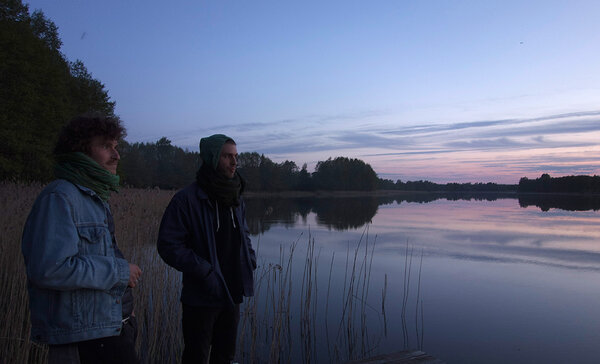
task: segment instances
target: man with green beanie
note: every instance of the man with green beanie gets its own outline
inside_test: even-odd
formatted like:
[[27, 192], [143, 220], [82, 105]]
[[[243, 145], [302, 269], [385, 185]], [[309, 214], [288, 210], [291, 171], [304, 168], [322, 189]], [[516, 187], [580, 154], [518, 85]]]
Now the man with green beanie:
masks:
[[107, 202], [112, 191], [118, 191], [120, 177], [116, 175], [120, 155], [116, 149], [118, 141], [125, 133], [119, 119], [98, 114], [87, 114], [73, 118], [61, 131], [54, 151], [56, 180], [47, 185], [37, 198], [27, 219], [22, 236], [22, 250], [26, 267], [31, 323], [31, 336], [33, 341], [49, 345], [48, 362], [66, 364], [93, 363], [138, 363], [134, 345], [137, 333], [137, 324], [134, 316], [132, 288], [136, 287], [142, 272], [138, 266], [127, 261], [117, 246], [113, 217]]
[[236, 145], [232, 138], [222, 134], [216, 134], [200, 140], [201, 165], [196, 176], [196, 181], [176, 194], [164, 212], [159, 231], [157, 249], [162, 259], [169, 265], [183, 273], [183, 286], [181, 295], [184, 344], [182, 363], [230, 363], [234, 359], [239, 318], [239, 306], [244, 296], [248, 297], [254, 294], [253, 272], [256, 267], [256, 257], [251, 245], [245, 214], [245, 205], [241, 196], [244, 189], [244, 181], [236, 170], [238, 153]]

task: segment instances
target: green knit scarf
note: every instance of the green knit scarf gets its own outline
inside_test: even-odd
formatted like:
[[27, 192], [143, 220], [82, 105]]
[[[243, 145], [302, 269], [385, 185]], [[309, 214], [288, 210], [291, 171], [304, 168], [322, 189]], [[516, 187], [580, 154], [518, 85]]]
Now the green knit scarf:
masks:
[[70, 153], [60, 154], [56, 156], [55, 176], [60, 179], [64, 179], [76, 184], [86, 187], [94, 191], [103, 201], [108, 201], [111, 191], [118, 192], [120, 179], [118, 175], [113, 174], [101, 166], [92, 158], [81, 152], [72, 152]]

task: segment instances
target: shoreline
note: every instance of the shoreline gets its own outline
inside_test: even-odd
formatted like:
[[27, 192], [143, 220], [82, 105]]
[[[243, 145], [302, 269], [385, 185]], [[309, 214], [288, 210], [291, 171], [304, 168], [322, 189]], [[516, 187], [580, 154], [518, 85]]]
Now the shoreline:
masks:
[[273, 197], [286, 198], [303, 198], [342, 197], [373, 197], [409, 195], [425, 195], [429, 194], [442, 195], [502, 195], [518, 197], [519, 196], [536, 195], [545, 196], [600, 196], [598, 193], [575, 192], [529, 192], [507, 191], [411, 191], [389, 190], [359, 191], [332, 191], [320, 190], [318, 191], [244, 191], [244, 198], [251, 198]]
[[515, 191], [409, 191], [387, 190], [361, 191], [330, 191], [321, 190], [317, 191], [275, 191], [271, 192], [267, 191], [244, 191], [244, 197], [247, 198], [273, 197], [290, 198], [319, 197], [369, 197], [392, 196], [404, 195], [427, 194], [503, 194], [516, 195], [519, 193]]

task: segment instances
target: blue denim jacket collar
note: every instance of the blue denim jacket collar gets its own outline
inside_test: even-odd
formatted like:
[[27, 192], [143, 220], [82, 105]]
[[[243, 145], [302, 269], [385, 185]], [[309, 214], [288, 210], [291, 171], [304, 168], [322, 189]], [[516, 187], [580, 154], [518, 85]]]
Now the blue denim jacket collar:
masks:
[[79, 190], [95, 199], [97, 199], [102, 202], [105, 206], [109, 206], [108, 205], [105, 201], [100, 198], [96, 192], [89, 188], [79, 184], [70, 182], [75, 186], [76, 186]]

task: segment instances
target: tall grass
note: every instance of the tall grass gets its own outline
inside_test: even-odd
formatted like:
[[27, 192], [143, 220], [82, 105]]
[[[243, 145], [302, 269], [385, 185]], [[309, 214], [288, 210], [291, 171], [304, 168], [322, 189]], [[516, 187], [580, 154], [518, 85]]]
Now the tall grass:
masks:
[[[255, 296], [245, 301], [241, 309], [237, 359], [244, 363], [337, 362], [365, 357], [377, 351], [380, 340], [387, 335], [386, 306], [387, 275], [381, 294], [380, 304], [370, 304], [371, 272], [376, 239], [370, 239], [367, 227], [355, 247], [349, 243], [346, 256], [343, 287], [331, 287], [334, 265], [338, 264], [333, 253], [326, 270], [319, 267], [320, 253], [310, 232], [280, 246], [278, 261], [267, 261], [260, 256], [260, 239], [254, 242], [259, 258], [259, 266], [255, 273]], [[123, 189], [120, 193], [111, 195], [111, 206], [115, 219], [118, 243], [128, 260], [139, 265], [143, 271], [142, 281], [134, 290], [135, 312], [139, 325], [136, 347], [144, 363], [179, 363], [183, 346], [181, 327], [181, 306], [179, 300], [181, 285], [181, 274], [167, 266], [158, 256], [155, 246], [161, 216], [174, 192], [155, 189]], [[20, 246], [22, 228], [33, 201], [43, 186], [35, 184], [0, 183], [0, 201], [4, 209], [0, 217], [0, 312], [4, 313], [0, 326], [0, 363], [45, 363], [48, 348], [31, 342], [25, 271]], [[406, 301], [406, 297], [402, 310], [404, 316]], [[417, 330], [417, 338], [424, 332]], [[413, 260], [410, 255], [405, 264]]]
[[2, 315], [0, 326], [0, 363], [40, 363], [45, 361], [47, 349], [43, 346], [34, 344], [29, 339], [30, 331], [28, 299], [25, 268], [20, 245], [22, 229], [32, 204], [42, 187], [38, 184], [19, 184], [4, 182], [0, 184], [0, 205], [3, 209], [0, 215], [0, 311]]
[[157, 254], [156, 244], [160, 222], [162, 215], [174, 192], [156, 189], [123, 189], [120, 193], [111, 196], [111, 209], [114, 215], [118, 242], [125, 256], [143, 270], [142, 280], [134, 290], [134, 310], [139, 323], [137, 349], [143, 362], [154, 363], [174, 363], [178, 361], [183, 347], [182, 336], [180, 332], [181, 322], [181, 310], [179, 299], [181, 288], [180, 273], [167, 267]]

